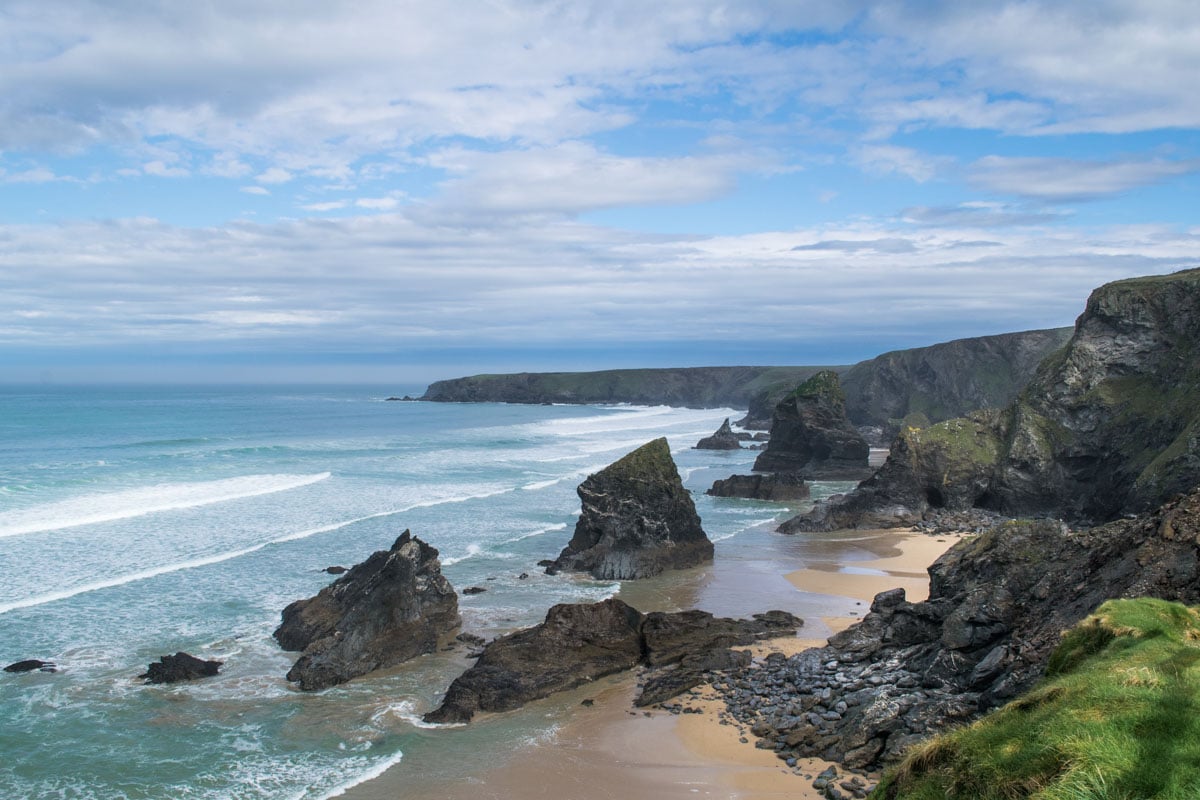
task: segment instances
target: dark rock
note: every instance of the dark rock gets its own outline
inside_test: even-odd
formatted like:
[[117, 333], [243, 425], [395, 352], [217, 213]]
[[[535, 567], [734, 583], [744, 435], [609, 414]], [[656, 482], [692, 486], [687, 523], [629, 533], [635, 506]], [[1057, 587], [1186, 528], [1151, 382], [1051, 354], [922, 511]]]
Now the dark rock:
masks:
[[329, 566], [322, 571], [332, 575], [339, 575], [344, 574], [347, 570], [347, 568], [343, 566]]
[[768, 474], [734, 475], [726, 479], [718, 479], [706, 493], [710, 496], [743, 498], [778, 502], [805, 499], [810, 496], [810, 487], [798, 473], [785, 472]]
[[594, 706], [595, 701], [591, 698], [587, 698], [581, 701], [580, 705], [586, 707], [590, 707]]
[[729, 647], [795, 633], [803, 622], [787, 612], [770, 611], [746, 620], [716, 618], [704, 611], [642, 614], [617, 599], [610, 599], [601, 603], [554, 606], [541, 625], [494, 640], [484, 650], [477, 663], [452, 683], [440, 707], [424, 717], [429, 723], [468, 722], [477, 711], [508, 711], [535, 699], [641, 664], [666, 668], [650, 675], [636, 704], [644, 706], [669, 699], [701, 683], [708, 672], [749, 665], [749, 652], [735, 653]]
[[734, 450], [741, 449], [741, 438], [731, 430], [729, 418], [726, 418], [717, 431], [711, 436], [703, 438], [695, 445], [695, 449], [724, 450]]
[[467, 595], [474, 595], [483, 593], [487, 591], [486, 587], [473, 586], [462, 589], [462, 594]]
[[486, 641], [483, 637], [467, 632], [462, 632], [455, 637], [456, 640], [472, 646], [482, 647], [486, 642]]
[[836, 479], [861, 479], [871, 474], [868, 466], [869, 446], [846, 417], [845, 400], [836, 371], [824, 370], [814, 375], [795, 389], [775, 407], [767, 449], [756, 458], [754, 471], [795, 472], [809, 478]]
[[514, 709], [530, 701], [635, 666], [642, 656], [641, 613], [620, 601], [611, 599], [597, 604], [559, 604], [550, 609], [544, 622], [534, 627], [492, 640], [473, 666], [451, 684], [439, 708], [425, 715], [425, 721], [433, 723], [466, 723], [478, 711], [502, 711]]
[[223, 662], [214, 660], [203, 660], [184, 652], [178, 652], [173, 655], [162, 656], [159, 661], [149, 664], [146, 672], [137, 677], [149, 684], [162, 684], [193, 680], [217, 675]]
[[687, 568], [712, 559], [714, 547], [703, 530], [691, 496], [683, 486], [665, 438], [659, 438], [642, 446], [584, 481], [577, 490], [582, 502], [582, 512], [571, 541], [547, 570], [552, 575], [556, 570], [584, 571], [601, 580], [632, 579], [653, 576], [667, 569]]
[[52, 672], [57, 671], [57, 667], [56, 663], [32, 659], [15, 662], [3, 668], [5, 672], [14, 673], [23, 673], [37, 670], [45, 672]]
[[[830, 638], [828, 645], [756, 670], [733, 670], [733, 680], [747, 683], [750, 700], [726, 690], [726, 701], [737, 720], [755, 726], [771, 747], [795, 756], [817, 756], [872, 770], [897, 758], [904, 749], [925, 737], [965, 723], [1031, 689], [1041, 677], [1063, 631], [1075, 626], [1106, 599], [1149, 596], [1194, 605], [1200, 602], [1200, 489], [1168, 501], [1158, 511], [1087, 530], [1073, 530], [1054, 520], [1009, 521], [954, 546], [930, 568], [930, 598], [922, 603], [907, 603], [902, 589], [880, 593], [862, 621]], [[763, 704], [777, 685], [796, 687], [788, 696], [792, 706], [824, 711], [798, 718]]]
[[953, 511], [981, 508], [1013, 516], [1054, 516], [1085, 523], [1147, 510], [1200, 482], [1200, 362], [1185, 355], [1200, 346], [1200, 269], [1167, 275], [1124, 280], [1095, 289], [1066, 346], [1045, 359], [1025, 389], [1005, 409], [900, 432], [886, 463], [872, 479], [809, 519], [798, 519], [792, 527], [801, 530], [875, 526], [893, 508], [909, 519], [942, 509]]
[[526, 580], [530, 577], [528, 573], [523, 572], [518, 575], [518, 580]]
[[441, 573], [437, 550], [405, 531], [388, 551], [378, 551], [313, 597], [290, 604], [282, 613], [282, 622], [273, 635], [285, 650], [304, 651], [286, 677], [299, 683], [302, 690], [317, 690], [338, 684], [380, 668], [392, 666], [422, 653], [435, 652], [441, 639], [454, 631], [460, 623], [456, 593]]

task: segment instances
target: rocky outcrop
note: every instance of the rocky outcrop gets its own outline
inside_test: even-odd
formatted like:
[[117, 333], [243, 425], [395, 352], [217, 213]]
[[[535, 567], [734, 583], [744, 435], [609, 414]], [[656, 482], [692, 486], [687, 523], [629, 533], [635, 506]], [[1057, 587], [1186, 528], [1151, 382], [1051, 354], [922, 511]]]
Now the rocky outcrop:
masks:
[[1200, 361], [1190, 356], [1200, 348], [1200, 269], [1170, 275], [1121, 281], [1100, 287], [1092, 294], [1068, 344], [1043, 362], [1033, 380], [1005, 410], [940, 423], [923, 430], [902, 430], [884, 467], [854, 492], [787, 524], [788, 529], [815, 530], [849, 526], [874, 526], [894, 511], [899, 524], [941, 508], [956, 510], [977, 507], [1015, 516], [1048, 515], [1083, 521], [1104, 520], [1153, 507], [1171, 495], [1200, 484]]
[[57, 666], [54, 662], [43, 661], [35, 659], [26, 659], [8, 665], [4, 667], [3, 671], [10, 673], [23, 673], [36, 670], [44, 672], [57, 672]]
[[896, 421], [914, 413], [925, 414], [933, 423], [962, 416], [976, 410], [1005, 408], [1032, 378], [1042, 360], [1066, 344], [1072, 332], [1070, 327], [960, 339], [925, 347], [889, 352], [855, 365], [840, 375], [842, 387], [846, 395], [847, 415], [857, 425], [878, 425], [896, 430]]
[[[494, 640], [485, 647], [475, 664], [451, 684], [439, 708], [425, 715], [424, 720], [433, 723], [460, 723], [469, 721], [478, 711], [510, 711], [526, 703], [641, 664], [671, 665], [691, 656], [701, 656], [766, 637], [794, 633], [802, 622], [783, 612], [769, 612], [748, 621], [720, 619], [701, 611], [643, 614], [618, 599], [592, 604], [565, 604], [552, 607], [542, 624]], [[718, 658], [713, 663], [729, 663]]]
[[378, 551], [311, 598], [291, 603], [282, 613], [282, 623], [273, 634], [283, 649], [303, 652], [286, 677], [299, 683], [302, 690], [319, 690], [435, 650], [441, 639], [452, 633], [460, 624], [456, 593], [441, 573], [437, 550], [405, 531], [388, 551]]
[[1008, 522], [955, 546], [930, 568], [930, 599], [910, 604], [900, 589], [879, 594], [862, 622], [831, 638], [828, 646], [767, 664], [768, 669], [731, 675], [718, 682], [736, 716], [784, 755], [817, 756], [868, 769], [897, 757], [905, 747], [952, 724], [965, 722], [1028, 691], [1040, 677], [1063, 632], [1083, 619], [1105, 600], [1148, 596], [1194, 605], [1200, 602], [1200, 489], [1170, 501], [1155, 512], [1076, 532], [1055, 521]]
[[806, 478], [847, 479], [861, 479], [870, 474], [868, 466], [869, 446], [846, 416], [845, 400], [836, 371], [823, 370], [802, 383], [775, 407], [767, 449], [759, 455], [754, 464], [754, 471], [795, 472]]
[[178, 652], [173, 655], [162, 656], [159, 661], [150, 663], [146, 672], [137, 677], [148, 684], [163, 684], [194, 680], [218, 675], [223, 662], [215, 660], [204, 660], [183, 652]]
[[733, 475], [726, 479], [718, 479], [706, 493], [711, 496], [740, 498], [779, 502], [804, 499], [810, 497], [810, 487], [798, 473], [775, 473], [769, 474]]
[[578, 403], [628, 403], [654, 405], [660, 404], [698, 408], [746, 407], [751, 397], [768, 385], [785, 384], [791, 386], [821, 368], [815, 367], [783, 367], [738, 366], [734, 367], [713, 367], [615, 370], [569, 373], [528, 373], [497, 375], [480, 375], [436, 382], [429, 386], [422, 400], [444, 402]]
[[[695, 445], [695, 449], [724, 450], [734, 450], [741, 449], [742, 438], [731, 429], [729, 418], [726, 418], [720, 427], [713, 435], [703, 438]], [[746, 435], [745, 439], [750, 439]]]
[[547, 571], [552, 574], [560, 570], [587, 572], [601, 580], [648, 578], [668, 569], [688, 568], [712, 559], [713, 545], [703, 530], [691, 496], [683, 486], [665, 438], [659, 438], [640, 447], [604, 469], [588, 477], [577, 489], [582, 502], [582, 511], [571, 540]]

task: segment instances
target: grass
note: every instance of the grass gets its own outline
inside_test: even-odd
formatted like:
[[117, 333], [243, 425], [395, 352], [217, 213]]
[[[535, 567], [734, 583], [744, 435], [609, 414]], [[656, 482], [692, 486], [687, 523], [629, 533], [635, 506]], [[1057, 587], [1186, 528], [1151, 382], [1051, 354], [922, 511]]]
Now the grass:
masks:
[[1198, 610], [1158, 599], [1111, 600], [1066, 635], [1050, 662], [1045, 680], [1033, 691], [970, 726], [936, 738], [912, 750], [901, 765], [888, 773], [871, 798], [893, 800], [1153, 800], [1193, 800], [1200, 797], [1200, 618]]

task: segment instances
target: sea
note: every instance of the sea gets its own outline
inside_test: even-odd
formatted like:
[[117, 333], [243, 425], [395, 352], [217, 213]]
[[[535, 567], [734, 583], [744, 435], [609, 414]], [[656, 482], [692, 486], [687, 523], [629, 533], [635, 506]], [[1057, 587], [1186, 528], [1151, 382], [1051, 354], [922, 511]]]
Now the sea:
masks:
[[[693, 450], [693, 445], [738, 410], [627, 406], [460, 404], [387, 401], [391, 395], [421, 392], [418, 386], [158, 387], [0, 387], [0, 663], [36, 658], [56, 663], [58, 671], [0, 675], [0, 798], [321, 800], [338, 797], [418, 753], [425, 778], [471, 759], [488, 761], [552, 735], [566, 709], [516, 715], [470, 734], [427, 726], [420, 720], [467, 662], [462, 652], [439, 652], [322, 692], [302, 693], [284, 679], [297, 654], [281, 651], [271, 636], [287, 603], [313, 595], [334, 579], [325, 568], [352, 565], [390, 545], [406, 528], [439, 550], [443, 572], [457, 589], [479, 586], [487, 591], [459, 597], [465, 630], [488, 638], [537, 623], [555, 603], [599, 601], [620, 591], [620, 584], [571, 575], [547, 576], [536, 563], [556, 556], [570, 538], [580, 508], [575, 489], [585, 477], [653, 438], [665, 436], [722, 564], [759, 556], [786, 538], [772, 532], [775, 521], [804, 507], [707, 497], [712, 480], [748, 470], [756, 453]], [[179, 651], [224, 662], [219, 677], [169, 686], [146, 685], [136, 677], [161, 656]], [[846, 486], [818, 486], [818, 497]]]

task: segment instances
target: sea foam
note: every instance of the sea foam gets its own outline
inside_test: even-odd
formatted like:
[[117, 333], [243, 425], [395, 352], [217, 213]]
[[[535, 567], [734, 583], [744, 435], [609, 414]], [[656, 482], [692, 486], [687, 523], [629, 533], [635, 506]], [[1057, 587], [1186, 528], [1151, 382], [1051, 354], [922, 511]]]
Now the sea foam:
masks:
[[168, 511], [191, 508], [295, 489], [328, 479], [332, 473], [324, 472], [310, 475], [280, 474], [260, 474], [210, 481], [160, 484], [113, 492], [84, 495], [61, 501], [0, 513], [0, 538], [133, 518]]

